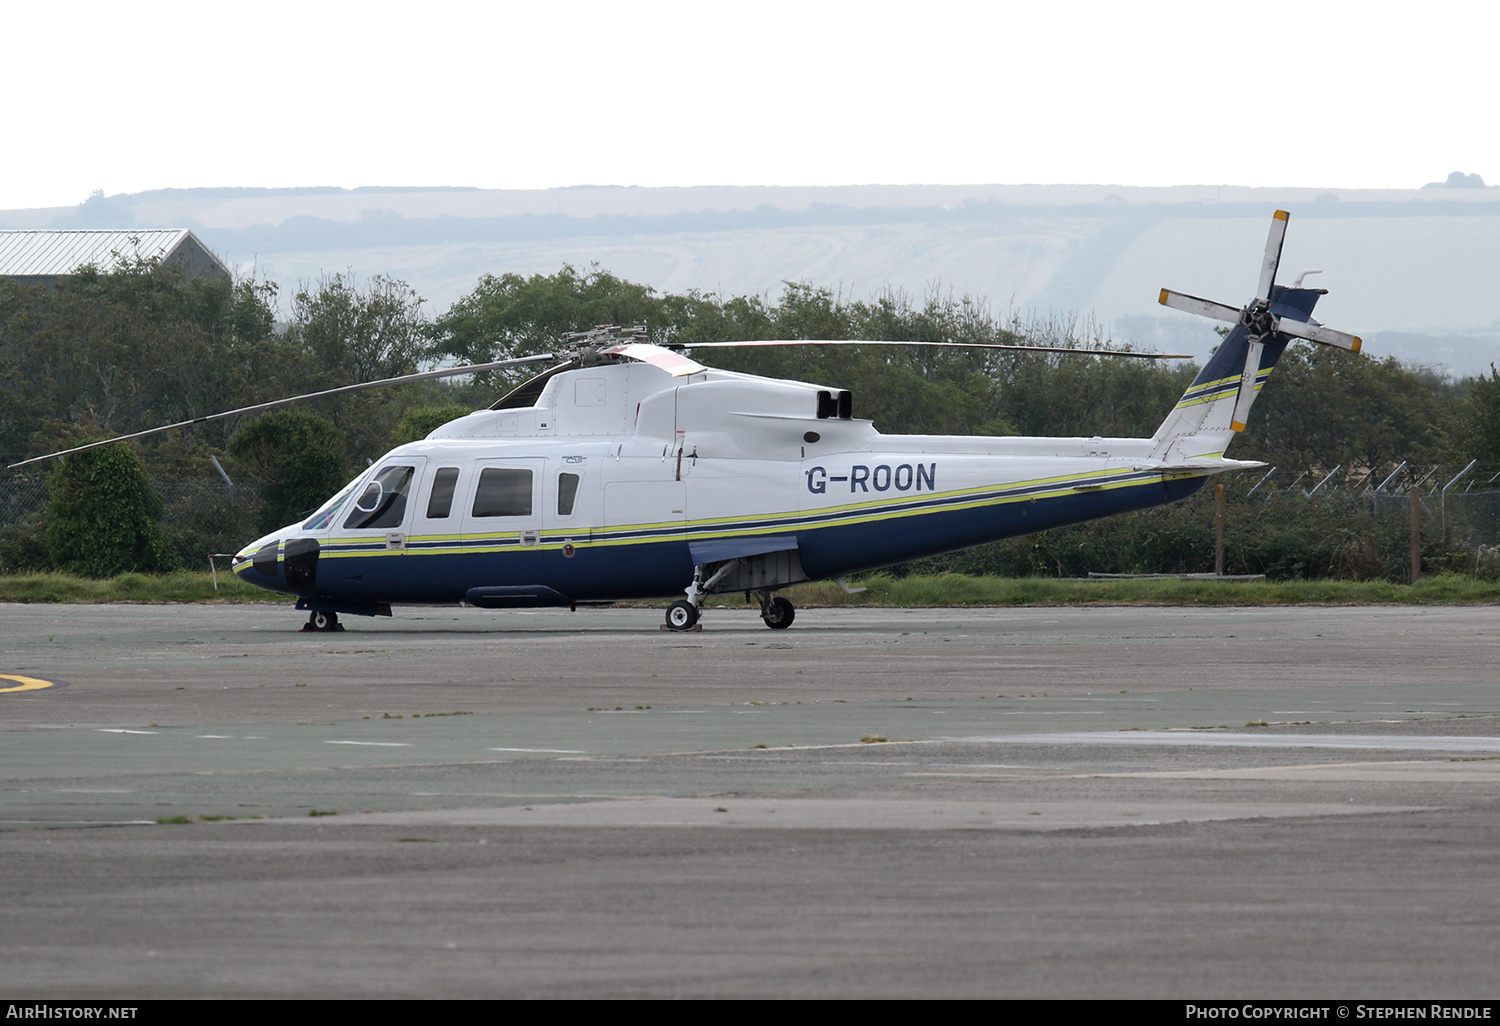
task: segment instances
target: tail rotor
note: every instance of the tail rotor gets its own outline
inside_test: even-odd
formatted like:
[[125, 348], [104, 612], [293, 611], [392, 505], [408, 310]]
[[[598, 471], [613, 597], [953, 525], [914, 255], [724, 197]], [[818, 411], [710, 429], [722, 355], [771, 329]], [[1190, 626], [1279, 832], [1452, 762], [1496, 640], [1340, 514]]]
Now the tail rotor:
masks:
[[1358, 336], [1326, 327], [1311, 317], [1314, 305], [1327, 290], [1302, 287], [1302, 277], [1291, 287], [1275, 284], [1290, 214], [1279, 209], [1273, 215], [1254, 297], [1241, 308], [1162, 288], [1159, 304], [1233, 325], [1232, 329], [1156, 436], [1162, 451], [1187, 449], [1222, 452], [1232, 434], [1244, 431], [1256, 392], [1293, 337], [1357, 353], [1363, 342]]

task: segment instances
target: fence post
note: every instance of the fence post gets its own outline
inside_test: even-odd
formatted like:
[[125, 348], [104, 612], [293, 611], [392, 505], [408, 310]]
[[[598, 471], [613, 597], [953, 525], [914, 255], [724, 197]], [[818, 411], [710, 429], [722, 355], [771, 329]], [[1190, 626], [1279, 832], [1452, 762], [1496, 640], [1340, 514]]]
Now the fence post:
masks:
[[1420, 559], [1421, 541], [1421, 495], [1418, 487], [1414, 485], [1409, 491], [1410, 501], [1410, 548], [1411, 584], [1417, 583], [1421, 575]]
[[1225, 571], [1224, 540], [1225, 500], [1224, 486], [1222, 482], [1215, 482], [1215, 497], [1215, 575], [1222, 577]]
[[228, 488], [229, 506], [232, 508], [234, 504], [235, 487], [233, 482], [229, 477], [215, 456], [210, 455], [210, 459]]

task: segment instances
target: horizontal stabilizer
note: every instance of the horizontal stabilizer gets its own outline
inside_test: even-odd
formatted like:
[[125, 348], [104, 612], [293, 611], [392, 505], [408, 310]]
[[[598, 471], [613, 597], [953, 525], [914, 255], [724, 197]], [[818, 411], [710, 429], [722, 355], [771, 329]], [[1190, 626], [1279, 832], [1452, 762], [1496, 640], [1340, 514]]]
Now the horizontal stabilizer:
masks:
[[1265, 467], [1266, 463], [1259, 461], [1245, 461], [1205, 456], [1198, 458], [1189, 458], [1155, 464], [1141, 468], [1166, 473], [1176, 473], [1215, 474], [1233, 471], [1248, 470]]

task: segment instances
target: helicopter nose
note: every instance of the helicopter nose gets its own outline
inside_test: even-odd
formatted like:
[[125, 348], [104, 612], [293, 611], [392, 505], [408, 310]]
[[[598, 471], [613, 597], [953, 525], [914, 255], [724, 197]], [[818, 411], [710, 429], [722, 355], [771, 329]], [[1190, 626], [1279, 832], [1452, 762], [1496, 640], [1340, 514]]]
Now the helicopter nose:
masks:
[[311, 593], [314, 587], [320, 545], [316, 539], [308, 538], [272, 539], [256, 548], [247, 548], [237, 555], [237, 572], [242, 580], [260, 587], [306, 595]]
[[316, 539], [310, 538], [288, 538], [283, 547], [283, 573], [287, 586], [299, 594], [310, 594], [314, 588], [320, 545]]
[[247, 583], [264, 588], [276, 588], [281, 584], [278, 566], [280, 544], [279, 540], [273, 540], [256, 547], [248, 547], [237, 554], [235, 566], [237, 575]]

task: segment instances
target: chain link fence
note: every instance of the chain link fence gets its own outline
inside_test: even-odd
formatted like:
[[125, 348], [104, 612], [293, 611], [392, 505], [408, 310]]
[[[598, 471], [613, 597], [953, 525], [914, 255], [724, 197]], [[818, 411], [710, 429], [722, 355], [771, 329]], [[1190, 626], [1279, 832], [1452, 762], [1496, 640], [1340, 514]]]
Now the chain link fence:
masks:
[[[1405, 462], [1375, 469], [1345, 471], [1341, 466], [1326, 474], [1314, 473], [1301, 475], [1288, 487], [1268, 487], [1267, 492], [1279, 491], [1313, 502], [1367, 503], [1372, 514], [1383, 519], [1395, 518], [1409, 524], [1412, 491], [1416, 491], [1420, 505], [1421, 531], [1424, 541], [1473, 551], [1500, 546], [1500, 465], [1473, 461], [1458, 465], [1414, 465]], [[1251, 489], [1268, 485], [1277, 475], [1273, 467]]]
[[[258, 482], [237, 479], [232, 490], [223, 480], [199, 480], [195, 481], [154, 481], [153, 486], [163, 504], [163, 526], [185, 567], [206, 569], [208, 553], [234, 552], [260, 533], [256, 528], [261, 505]], [[46, 479], [0, 476], [0, 551], [5, 569], [43, 569], [44, 558], [41, 539], [42, 517], [49, 499]]]

